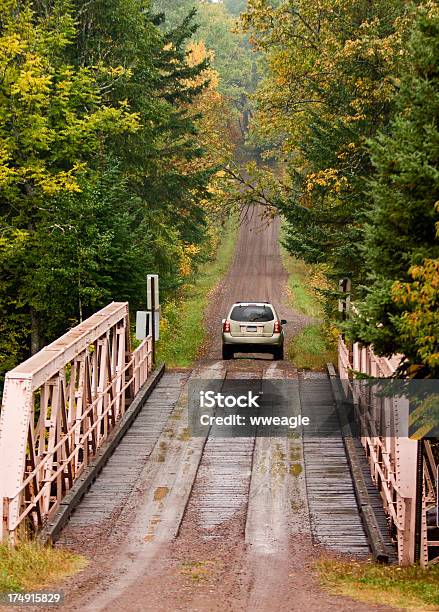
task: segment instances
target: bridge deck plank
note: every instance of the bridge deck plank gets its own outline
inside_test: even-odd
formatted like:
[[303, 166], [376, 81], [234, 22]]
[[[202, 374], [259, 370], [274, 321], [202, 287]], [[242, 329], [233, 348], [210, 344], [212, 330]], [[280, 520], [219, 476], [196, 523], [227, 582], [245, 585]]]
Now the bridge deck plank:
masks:
[[307, 379], [306, 374], [299, 377], [299, 385], [302, 415], [310, 417], [311, 433], [305, 432], [303, 442], [307, 492], [312, 535], [315, 542], [337, 552], [365, 556], [369, 554], [369, 547], [357, 506], [354, 489], [346, 456], [329, 380], [324, 374], [319, 378], [314, 374], [312, 379]]
[[[306, 378], [306, 374], [299, 377], [301, 414], [309, 417], [314, 426], [314, 431], [304, 435], [303, 444], [306, 484], [312, 536], [315, 542], [336, 552], [362, 556], [370, 555], [369, 547], [357, 506], [351, 475], [333, 399], [330, 383], [326, 376]], [[165, 431], [168, 419], [177, 402], [187, 376], [182, 373], [166, 373], [115, 452], [73, 515], [59, 542], [63, 546], [77, 543], [75, 536], [83, 528], [110, 528], [115, 515], [120, 511], [133, 488], [160, 435]], [[245, 505], [248, 494], [248, 482], [250, 477], [253, 442], [252, 438], [226, 440], [212, 437], [207, 442], [198, 473], [194, 494], [189, 503], [196, 506], [205, 528], [213, 527], [230, 516], [230, 512]], [[372, 482], [360, 443], [358, 455], [364, 457], [362, 467], [371, 499], [381, 531], [386, 534], [386, 521], [379, 495]], [[173, 478], [175, 474], [172, 463], [168, 462], [167, 478]], [[387, 545], [392, 548], [391, 538], [387, 535]]]
[[78, 544], [78, 533], [81, 533], [81, 528], [95, 528], [100, 529], [110, 525], [113, 517], [118, 513], [125, 503], [137, 480], [160, 435], [165, 427], [169, 417], [179, 397], [187, 377], [186, 373], [165, 372], [165, 373], [150, 397], [146, 402], [135, 421], [78, 507], [75, 511], [57, 543], [60, 546], [74, 546]]

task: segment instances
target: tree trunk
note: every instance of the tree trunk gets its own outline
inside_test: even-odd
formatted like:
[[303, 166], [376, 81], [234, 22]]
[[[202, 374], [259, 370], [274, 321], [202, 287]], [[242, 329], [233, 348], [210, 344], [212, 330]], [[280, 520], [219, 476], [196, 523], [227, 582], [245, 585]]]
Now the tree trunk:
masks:
[[35, 354], [40, 350], [41, 346], [41, 342], [40, 321], [39, 315], [32, 307], [30, 312], [31, 316], [31, 355]]

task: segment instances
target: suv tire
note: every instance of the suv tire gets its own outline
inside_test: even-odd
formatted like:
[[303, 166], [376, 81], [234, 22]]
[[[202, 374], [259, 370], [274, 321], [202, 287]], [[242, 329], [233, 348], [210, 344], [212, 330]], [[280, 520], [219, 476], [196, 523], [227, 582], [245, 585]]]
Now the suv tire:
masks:
[[228, 360], [232, 359], [234, 354], [232, 349], [229, 347], [225, 345], [223, 345], [222, 350], [222, 359], [224, 360]]
[[282, 346], [278, 348], [276, 348], [273, 352], [273, 359], [276, 360], [284, 360], [284, 347]]

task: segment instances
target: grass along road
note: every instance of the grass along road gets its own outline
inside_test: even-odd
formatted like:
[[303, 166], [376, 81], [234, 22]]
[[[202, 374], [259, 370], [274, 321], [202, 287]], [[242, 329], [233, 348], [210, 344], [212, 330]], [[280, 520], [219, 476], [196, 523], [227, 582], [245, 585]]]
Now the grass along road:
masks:
[[0, 593], [11, 591], [28, 591], [47, 587], [83, 569], [88, 563], [85, 557], [60, 549], [39, 545], [35, 542], [22, 542], [15, 548], [5, 544], [0, 544]]
[[317, 267], [312, 267], [289, 255], [285, 249], [281, 247], [282, 261], [288, 275], [288, 287], [289, 305], [297, 311], [315, 319], [293, 338], [287, 347], [286, 356], [300, 369], [320, 370], [325, 368], [327, 362], [337, 362], [335, 338], [331, 335], [331, 331], [323, 321], [323, 315], [322, 304], [315, 289], [324, 288], [324, 278]]
[[413, 611], [439, 611], [439, 566], [437, 565], [426, 568], [415, 566], [403, 567], [353, 561], [349, 562], [325, 559], [317, 563], [321, 584], [333, 594], [343, 595], [370, 604], [380, 604], [385, 603], [398, 609]]

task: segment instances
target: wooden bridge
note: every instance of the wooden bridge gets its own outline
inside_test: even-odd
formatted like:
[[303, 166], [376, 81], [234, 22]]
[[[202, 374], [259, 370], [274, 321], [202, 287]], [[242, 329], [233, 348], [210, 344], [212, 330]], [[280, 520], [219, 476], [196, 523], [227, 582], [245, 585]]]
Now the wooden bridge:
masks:
[[[343, 406], [347, 396], [355, 394], [350, 378], [353, 370], [385, 378], [393, 373], [398, 362], [375, 357], [370, 349], [348, 347], [340, 337], [339, 379], [331, 366], [326, 374], [299, 372], [290, 366], [267, 362], [251, 369], [215, 360], [191, 371], [164, 371], [164, 367], [153, 369], [152, 335], [148, 335], [134, 351], [131, 347], [128, 303], [112, 303], [7, 374], [0, 421], [0, 499], [2, 503], [1, 539], [15, 542], [29, 531], [44, 540], [78, 548], [88, 532], [108, 535], [135, 488], [143, 490], [142, 525], [148, 525], [147, 537], [153, 542], [168, 541], [176, 536], [187, 512], [195, 511], [213, 539], [216, 526], [241, 511], [246, 543], [268, 549], [296, 530], [311, 533], [314, 543], [332, 551], [404, 564], [415, 562], [433, 563], [439, 559], [439, 533], [430, 518], [436, 503], [436, 467], [429, 443], [398, 436], [398, 419], [407, 418], [408, 405], [404, 400], [393, 400], [393, 418], [384, 437], [372, 429], [380, 402], [369, 396], [366, 412], [369, 428], [359, 440], [349, 434]], [[322, 419], [328, 431], [321, 429], [318, 435], [301, 434], [290, 438], [261, 438], [256, 435], [225, 439], [212, 436], [191, 438], [187, 413], [187, 385], [189, 377], [244, 378], [250, 376], [266, 379], [289, 378], [296, 381], [301, 414]], [[361, 408], [364, 398], [354, 396], [353, 407]]]

